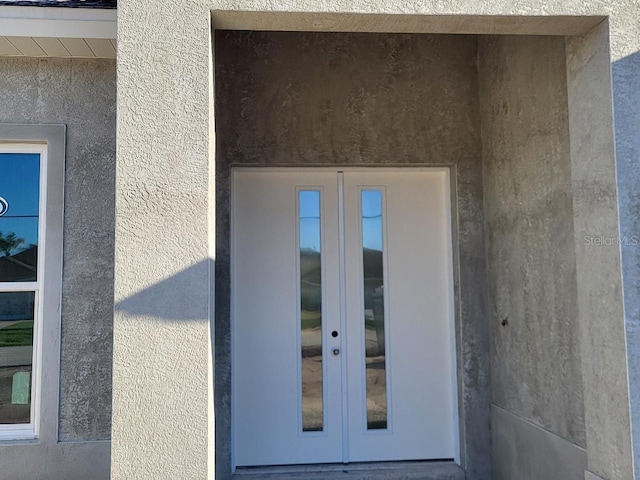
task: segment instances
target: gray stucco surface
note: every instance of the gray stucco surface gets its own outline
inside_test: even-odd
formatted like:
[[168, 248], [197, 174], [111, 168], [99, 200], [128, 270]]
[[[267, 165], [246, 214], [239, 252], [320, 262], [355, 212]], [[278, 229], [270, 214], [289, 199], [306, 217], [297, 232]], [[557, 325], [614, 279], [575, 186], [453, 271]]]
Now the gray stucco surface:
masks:
[[[111, 476], [115, 479], [148, 478], [208, 478], [214, 462], [213, 439], [211, 319], [213, 314], [212, 260], [214, 256], [215, 184], [210, 162], [214, 137], [209, 118], [212, 107], [209, 16], [192, 4], [162, 2], [144, 5], [146, 13], [135, 15], [139, 24], [151, 18], [147, 13], [161, 14], [148, 35], [119, 29], [118, 56], [132, 59], [118, 64], [118, 78], [137, 78], [133, 103], [118, 106], [116, 185], [116, 224], [126, 228], [116, 228], [115, 259], [115, 313], [114, 320], [112, 445], [119, 443], [122, 448], [112, 448]], [[200, 45], [175, 41], [165, 33], [164, 29], [189, 32], [208, 41]], [[192, 61], [175, 76], [171, 72], [177, 60], [188, 58], [197, 51], [198, 60]], [[143, 4], [119, 4], [118, 22], [126, 10]], [[154, 79], [149, 79], [142, 65], [152, 66]], [[163, 114], [154, 113], [159, 103], [167, 107]], [[144, 128], [128, 128], [144, 118]], [[151, 98], [147, 98], [149, 80], [153, 84]]]
[[584, 480], [604, 480], [602, 477], [598, 476], [591, 472], [587, 471], [585, 471], [584, 478]]
[[60, 441], [106, 440], [110, 438], [111, 414], [111, 372], [114, 212], [115, 136], [115, 62], [107, 60], [85, 60], [0, 58], [0, 123], [59, 123], [67, 125], [65, 192], [63, 290], [62, 315], [60, 414], [59, 435]]
[[0, 459], [2, 459], [2, 478], [9, 480], [98, 480], [109, 479], [110, 443], [105, 441], [98, 442], [68, 442], [42, 447], [36, 444], [19, 444], [0, 447]]
[[592, 241], [592, 237], [616, 238], [619, 232], [615, 150], [611, 76], [610, 24], [604, 22], [582, 35], [567, 38], [567, 62], [573, 208], [574, 238], [578, 313], [581, 341], [582, 372], [589, 471], [604, 478], [633, 478], [633, 457], [630, 435], [629, 397], [620, 248], [616, 245], [612, 247]]
[[485, 315], [486, 295], [484, 257], [481, 160], [476, 59], [476, 39], [472, 36], [400, 35], [379, 34], [218, 32], [215, 38], [218, 219], [217, 284], [217, 395], [222, 396], [217, 413], [219, 434], [217, 448], [219, 478], [228, 478], [230, 452], [228, 414], [230, 380], [228, 283], [229, 279], [229, 170], [231, 165], [361, 165], [378, 166], [422, 164], [455, 166], [457, 196], [458, 276], [458, 353], [463, 456], [469, 479], [490, 479], [488, 414], [489, 388], [488, 359], [488, 331]]
[[[618, 232], [616, 187], [607, 22], [582, 35], [562, 39], [489, 37], [481, 42], [480, 73], [484, 160], [486, 225], [492, 314], [492, 402], [512, 414], [511, 421], [531, 422], [588, 451], [584, 468], [606, 478], [632, 478], [632, 471], [627, 384], [626, 354], [619, 249], [616, 241], [612, 247], [595, 243], [602, 238], [616, 239]], [[536, 449], [523, 449], [517, 452], [494, 445], [494, 468], [500, 479], [518, 477], [523, 459], [540, 468], [533, 477], [548, 478], [544, 470], [554, 457], [543, 463], [531, 461], [538, 454]], [[505, 416], [492, 415], [493, 429], [500, 432]]]
[[562, 37], [503, 37], [480, 38], [480, 93], [484, 163], [484, 196], [489, 287], [492, 301], [491, 320], [491, 362], [493, 403], [576, 444], [585, 446], [585, 428], [574, 250], [573, 241], [573, 215], [565, 53], [565, 43]]
[[[213, 458], [218, 461], [218, 480], [230, 475], [229, 252], [229, 164], [439, 164], [455, 165], [458, 215], [458, 310], [464, 454], [469, 480], [490, 478], [488, 322], [491, 326], [495, 478], [573, 478], [584, 467], [586, 479], [632, 479], [622, 302], [624, 296], [632, 412], [637, 453], [640, 445], [640, 247], [632, 242], [640, 232], [640, 22], [640, 6], [636, 0], [582, 2], [577, 0], [497, 2], [464, 0], [453, 3], [350, 0], [191, 0], [187, 2], [121, 2], [119, 12], [118, 65], [119, 111], [116, 328], [113, 478], [213, 478]], [[0, 123], [62, 123], [68, 125], [60, 409], [60, 445], [0, 445], [1, 478], [108, 478], [110, 420], [115, 148], [115, 65], [112, 61], [0, 59]], [[480, 59], [496, 62], [476, 80], [472, 36], [443, 40], [436, 37], [378, 36], [376, 42], [308, 34], [304, 43], [285, 41], [286, 34], [233, 34], [218, 53], [247, 54], [230, 62], [215, 59], [225, 76], [236, 80], [216, 107], [219, 152], [215, 153], [210, 14], [227, 28], [501, 34], [568, 34], [564, 60], [560, 39], [480, 38]], [[585, 235], [617, 240], [616, 208], [619, 204], [624, 290], [620, 282], [619, 247], [586, 245]], [[215, 343], [217, 446], [213, 453], [210, 356]], [[612, 140], [610, 60], [614, 93], [618, 198]], [[215, 342], [208, 328], [214, 309], [211, 280], [214, 264], [217, 272]], [[480, 159], [479, 108], [484, 119], [485, 187]], [[486, 308], [485, 231], [492, 303]], [[606, 17], [608, 21], [583, 36], [579, 35]], [[476, 104], [479, 87], [485, 108]], [[451, 121], [464, 126], [452, 134]], [[488, 228], [483, 227], [483, 196]], [[306, 59], [309, 47], [319, 55]]]
[[[225, 28], [333, 31], [387, 31], [492, 34], [581, 34], [607, 16], [611, 27], [611, 59], [615, 64], [640, 50], [640, 5], [634, 0], [585, 2], [577, 0], [499, 2], [471, 0], [453, 2], [415, 2], [352, 0], [192, 0], [188, 2], [120, 2], [118, 13], [118, 203], [122, 208], [116, 223], [116, 300], [129, 298], [141, 289], [186, 271], [180, 280], [190, 282], [201, 305], [212, 303], [204, 277], [185, 268], [202, 262], [207, 255], [215, 260], [213, 227], [215, 204], [207, 192], [224, 192], [225, 185], [217, 189], [210, 162], [215, 158], [214, 116], [210, 18], [225, 18]], [[123, 391], [114, 395], [114, 423], [113, 478], [129, 478], [133, 474], [150, 478], [159, 473], [194, 478], [211, 477], [211, 431], [203, 428], [210, 417], [206, 383], [200, 383], [211, 349], [209, 331], [198, 322], [188, 321], [163, 330], [165, 348], [158, 352], [155, 336], [141, 346], [140, 340], [152, 324], [148, 315], [116, 311], [115, 323], [116, 353], [114, 363], [114, 381]], [[598, 303], [597, 294], [589, 301], [589, 285], [606, 292], [608, 285], [619, 289], [619, 281], [611, 267], [616, 258], [597, 252], [592, 268], [588, 268], [588, 252], [582, 250], [578, 262], [586, 275], [582, 284], [577, 273], [579, 311], [596, 313], [580, 317], [581, 350], [593, 353], [583, 371], [588, 467], [602, 479], [632, 479], [628, 416], [624, 414], [627, 397], [623, 320], [615, 301]], [[602, 172], [607, 179], [613, 166], [594, 160], [600, 152], [587, 142], [582, 153], [579, 144], [590, 134], [588, 120], [599, 117], [592, 107], [601, 106], [600, 114], [609, 112], [600, 100], [594, 104], [588, 90], [574, 89], [573, 106], [585, 106], [587, 115], [573, 127], [579, 139], [572, 147], [572, 166], [579, 169], [578, 151], [596, 163], [582, 165], [581, 175], [571, 179], [573, 191]], [[638, 162], [637, 141], [629, 137], [639, 130], [636, 111], [623, 129], [616, 123], [617, 143], [634, 147], [624, 150], [624, 161]], [[149, 364], [173, 357], [165, 383], [159, 385], [156, 377], [140, 378], [140, 359]], [[610, 202], [603, 211], [581, 194], [579, 221], [597, 220], [604, 213], [608, 229]], [[225, 429], [225, 392], [216, 390], [217, 420]], [[614, 70], [613, 85], [617, 96], [626, 91], [624, 70]], [[167, 230], [179, 232], [182, 249], [163, 235]], [[170, 203], [156, 192], [166, 186], [175, 201]], [[607, 82], [597, 81], [590, 87], [606, 95]], [[174, 408], [158, 408], [152, 400], [162, 398]], [[218, 437], [216, 449], [228, 455], [228, 446]], [[185, 410], [183, 388], [190, 388], [189, 408]], [[208, 179], [208, 185], [186, 183], [185, 179]], [[575, 50], [589, 59], [589, 48], [582, 49], [577, 41]], [[616, 98], [616, 102], [635, 102], [636, 95]], [[216, 338], [216, 356], [226, 340]], [[156, 221], [160, 209], [169, 222]], [[584, 71], [576, 61], [574, 78]], [[136, 422], [143, 414], [147, 420], [145, 427]], [[632, 300], [639, 292], [627, 289]], [[589, 16], [585, 22], [570, 16]], [[176, 164], [173, 169], [162, 168], [167, 163]], [[193, 436], [210, 435], [196, 442]], [[243, 12], [235, 17], [223, 12]], [[218, 369], [217, 377], [229, 373]], [[598, 280], [597, 270], [606, 269]], [[365, 18], [356, 14], [375, 14]], [[155, 242], [149, 255], [150, 241]]]
[[233, 163], [290, 164], [393, 164], [428, 163], [450, 165], [469, 158], [477, 161], [480, 149], [479, 143], [475, 54], [475, 37], [459, 36], [269, 32], [218, 32], [216, 38], [216, 129], [218, 136], [217, 156], [220, 160]]
[[496, 405], [492, 405], [492, 441], [494, 461], [494, 478], [498, 480], [502, 479], [515, 480], [583, 480], [585, 476], [585, 467], [587, 459], [587, 454], [586, 450], [546, 430], [504, 410]]
[[[635, 52], [620, 59], [613, 63], [612, 68], [614, 82], [616, 129], [624, 134], [616, 136], [617, 175], [620, 216], [620, 235], [622, 255], [625, 304], [625, 315], [627, 330], [631, 408], [634, 428], [634, 452], [640, 452], [640, 135], [638, 134], [640, 122], [640, 52]], [[635, 463], [636, 477], [640, 479], [640, 458]], [[637, 23], [632, 27], [636, 29], [636, 35], [640, 37], [640, 29]]]

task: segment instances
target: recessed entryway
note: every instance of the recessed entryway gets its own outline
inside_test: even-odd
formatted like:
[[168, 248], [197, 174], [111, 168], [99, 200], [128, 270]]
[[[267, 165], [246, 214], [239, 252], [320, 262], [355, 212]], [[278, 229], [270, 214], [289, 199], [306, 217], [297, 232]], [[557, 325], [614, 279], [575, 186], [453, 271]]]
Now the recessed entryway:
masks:
[[232, 261], [233, 427], [235, 465], [242, 466], [409, 460], [451, 460], [459, 458], [455, 362], [452, 257], [448, 169], [235, 169], [232, 181]]
[[[347, 174], [358, 172], [381, 174], [435, 169], [449, 174], [448, 193], [441, 198], [450, 205], [451, 226], [449, 244], [452, 280], [451, 353], [451, 413], [441, 417], [453, 425], [453, 435], [460, 443], [442, 454], [408, 450], [396, 456], [391, 449], [371, 450], [370, 458], [376, 465], [388, 458], [452, 458], [479, 479], [488, 471], [489, 430], [488, 387], [488, 337], [486, 318], [481, 159], [476, 52], [476, 37], [468, 35], [413, 35], [246, 32], [216, 32], [216, 243], [216, 387], [217, 475], [225, 479], [237, 465], [259, 465], [276, 461], [289, 466], [296, 462], [355, 462], [351, 424], [357, 416], [349, 411], [332, 416], [331, 401], [347, 406], [342, 397], [352, 384], [346, 375], [359, 364], [347, 361], [352, 336], [343, 329], [328, 326], [324, 334], [324, 368], [339, 364], [340, 381], [348, 382], [330, 395], [304, 397], [307, 416], [302, 419], [302, 361], [310, 363], [317, 331], [305, 332], [305, 357], [295, 335], [302, 337], [302, 321], [293, 314], [286, 318], [294, 325], [289, 332], [291, 383], [278, 393], [296, 404], [290, 426], [291, 438], [332, 436], [339, 427], [332, 453], [325, 460], [284, 458], [290, 442], [277, 449], [283, 458], [242, 459], [237, 452], [255, 447], [241, 447], [238, 424], [255, 425], [251, 418], [239, 413], [238, 402], [261, 398], [250, 393], [242, 394], [235, 386], [241, 373], [236, 347], [240, 342], [232, 318], [233, 292], [238, 289], [229, 282], [232, 269], [231, 237], [233, 209], [232, 171], [253, 170], [265, 176], [269, 170], [310, 174], [300, 185], [309, 187], [326, 185], [318, 177], [327, 173], [335, 183], [341, 170], [347, 187]], [[385, 405], [373, 401], [377, 411], [386, 411], [394, 435], [399, 433], [393, 410], [398, 408], [399, 396], [391, 387], [399, 380], [393, 326], [390, 331], [374, 332], [372, 346], [385, 337], [385, 369], [375, 369], [376, 378], [386, 380]], [[350, 398], [346, 400], [361, 409], [359, 423], [368, 426], [363, 437], [388, 437], [386, 429], [369, 429], [366, 407]], [[294, 230], [287, 237], [294, 262], [302, 261]], [[412, 380], [420, 379], [419, 360], [404, 370]], [[324, 391], [337, 387], [328, 370], [322, 378]], [[334, 208], [325, 213], [324, 233], [337, 226], [327, 225], [328, 215], [339, 216], [336, 199]], [[306, 311], [304, 325], [317, 327], [317, 313]], [[348, 267], [345, 263], [345, 286], [332, 295], [349, 295]], [[393, 309], [399, 300], [389, 291], [385, 308]], [[293, 193], [287, 198], [289, 208], [297, 209], [300, 199]], [[433, 464], [427, 460], [416, 467], [429, 476]], [[299, 288], [295, 263], [287, 277]], [[338, 239], [324, 251], [325, 255], [336, 255]], [[369, 324], [376, 324], [373, 308], [367, 308]], [[324, 273], [339, 282], [338, 274], [326, 267]], [[386, 275], [393, 275], [394, 264], [389, 256]], [[336, 357], [331, 350], [337, 338], [341, 350]], [[349, 216], [346, 187], [343, 216]], [[348, 246], [349, 226], [345, 220], [344, 239]], [[342, 300], [328, 298], [323, 309]], [[323, 431], [314, 431], [320, 418], [321, 411]], [[258, 195], [263, 194], [267, 185], [261, 180]], [[292, 214], [292, 228], [297, 228], [295, 210]], [[274, 381], [262, 376], [253, 383]], [[387, 202], [387, 221], [393, 221]], [[420, 296], [407, 289], [414, 301]], [[302, 305], [292, 301], [302, 315]], [[253, 363], [274, 361], [269, 357]], [[383, 320], [392, 321], [391, 311]], [[244, 435], [255, 440], [253, 431]], [[385, 179], [373, 183], [385, 186]], [[339, 321], [332, 314], [327, 321]], [[276, 250], [282, 240], [274, 240]]]

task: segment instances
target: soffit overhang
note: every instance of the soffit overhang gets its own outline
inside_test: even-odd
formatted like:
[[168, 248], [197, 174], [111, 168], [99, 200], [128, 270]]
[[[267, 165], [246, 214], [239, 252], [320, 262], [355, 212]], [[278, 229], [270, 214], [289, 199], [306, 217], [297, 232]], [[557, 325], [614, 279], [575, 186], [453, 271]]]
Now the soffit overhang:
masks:
[[32, 6], [0, 5], [0, 56], [55, 58], [115, 58], [117, 29], [115, 9], [89, 8], [71, 8]]

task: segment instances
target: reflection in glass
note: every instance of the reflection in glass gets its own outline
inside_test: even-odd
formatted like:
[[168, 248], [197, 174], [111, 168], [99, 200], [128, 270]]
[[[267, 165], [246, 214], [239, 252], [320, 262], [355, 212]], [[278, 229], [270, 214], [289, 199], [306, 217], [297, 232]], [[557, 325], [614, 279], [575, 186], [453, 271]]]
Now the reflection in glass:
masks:
[[320, 207], [320, 192], [311, 190], [299, 191], [299, 209], [300, 299], [301, 338], [302, 431], [323, 431], [323, 393], [322, 316], [321, 306], [322, 300]]
[[0, 218], [0, 282], [19, 282], [36, 281], [39, 206], [40, 156], [36, 154], [18, 154], [0, 153], [0, 196], [7, 201], [8, 209]]
[[382, 192], [378, 190], [363, 190], [361, 195], [362, 207], [363, 274], [364, 280], [364, 316], [365, 338], [366, 388], [367, 424], [368, 429], [387, 429], [386, 357], [385, 353], [384, 302], [383, 237], [383, 223]]
[[[0, 282], [28, 282], [37, 280], [37, 251], [38, 217], [18, 218], [8, 218], [4, 215], [0, 220]], [[28, 243], [27, 239], [33, 239], [33, 243]]]
[[0, 292], [0, 424], [18, 424], [30, 422], [31, 382], [35, 292]]

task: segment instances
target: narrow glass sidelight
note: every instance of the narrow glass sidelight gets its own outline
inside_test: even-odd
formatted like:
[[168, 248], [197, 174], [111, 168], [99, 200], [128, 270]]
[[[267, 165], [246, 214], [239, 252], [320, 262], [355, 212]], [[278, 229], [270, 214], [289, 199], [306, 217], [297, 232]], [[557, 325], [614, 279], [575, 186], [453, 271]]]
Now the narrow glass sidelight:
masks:
[[386, 429], [388, 412], [387, 403], [385, 329], [385, 310], [383, 244], [384, 221], [383, 216], [383, 201], [382, 190], [362, 190], [361, 197], [364, 303], [364, 314], [366, 393], [367, 427], [369, 430]]
[[299, 190], [298, 207], [299, 259], [300, 297], [301, 358], [302, 430], [306, 432], [323, 430], [324, 411], [323, 404], [323, 353], [322, 330], [322, 263], [321, 240], [321, 192], [316, 190]]

